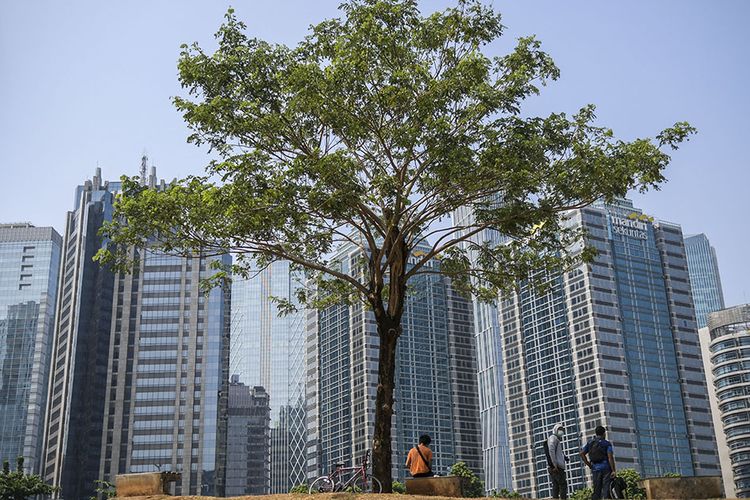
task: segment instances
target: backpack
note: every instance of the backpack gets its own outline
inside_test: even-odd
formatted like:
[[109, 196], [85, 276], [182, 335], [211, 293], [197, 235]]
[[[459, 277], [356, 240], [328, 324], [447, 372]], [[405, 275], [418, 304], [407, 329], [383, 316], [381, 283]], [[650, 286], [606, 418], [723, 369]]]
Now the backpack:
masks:
[[588, 452], [589, 460], [593, 463], [599, 463], [603, 462], [607, 460], [607, 453], [606, 448], [601, 445], [600, 439], [596, 438], [590, 443]]
[[542, 444], [547, 463], [549, 469], [554, 468], [554, 465], [552, 461], [549, 449], [548, 441], [549, 440], [545, 439]]
[[622, 477], [617, 476], [613, 478], [610, 484], [610, 498], [615, 499], [625, 499], [627, 484]]

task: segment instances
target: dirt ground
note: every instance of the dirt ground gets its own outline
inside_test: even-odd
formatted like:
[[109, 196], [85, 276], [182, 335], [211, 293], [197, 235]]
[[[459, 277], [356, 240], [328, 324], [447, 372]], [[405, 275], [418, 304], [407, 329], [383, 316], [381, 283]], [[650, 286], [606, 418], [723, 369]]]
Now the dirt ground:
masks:
[[[432, 496], [420, 496], [400, 494], [360, 494], [360, 495], [348, 493], [331, 493], [329, 494], [317, 494], [313, 496], [304, 494], [285, 494], [258, 496], [253, 496], [231, 497], [232, 499], [239, 500], [326, 500], [455, 500], [455, 498]], [[165, 496], [144, 496], [142, 497], [127, 497], [127, 500], [215, 500], [215, 497], [195, 496], [185, 496], [181, 497]]]

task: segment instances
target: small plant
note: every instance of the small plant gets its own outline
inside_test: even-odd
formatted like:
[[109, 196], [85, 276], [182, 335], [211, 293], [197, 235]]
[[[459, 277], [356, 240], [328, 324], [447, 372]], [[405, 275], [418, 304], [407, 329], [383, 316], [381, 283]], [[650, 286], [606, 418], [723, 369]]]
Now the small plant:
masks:
[[592, 488], [587, 487], [577, 490], [570, 495], [569, 500], [591, 500], [592, 495], [593, 491]]
[[671, 472], [667, 473], [662, 477], [673, 478], [679, 478], [683, 476], [679, 473]]
[[642, 478], [636, 470], [632, 469], [623, 469], [617, 472], [617, 476], [621, 477], [626, 483], [625, 497], [628, 499], [637, 500], [641, 500], [646, 498], [645, 489], [641, 488], [640, 483]]
[[298, 484], [290, 489], [289, 493], [292, 494], [306, 494], [310, 491], [308, 485], [304, 484]]
[[406, 493], [406, 491], [405, 484], [398, 481], [393, 481], [392, 484], [392, 491], [393, 493], [402, 494]]
[[498, 491], [493, 491], [490, 496], [494, 498], [513, 499], [519, 499], [524, 497], [516, 491], [509, 490], [505, 488]]
[[9, 464], [7, 460], [3, 462], [3, 469], [0, 475], [0, 500], [24, 500], [31, 496], [42, 495], [50, 495], [58, 489], [44, 483], [40, 476], [33, 474], [26, 474], [23, 470], [24, 457], [18, 457], [16, 471], [11, 472]]
[[464, 496], [472, 498], [480, 497], [484, 496], [484, 484], [474, 472], [470, 470], [464, 462], [458, 462], [451, 467], [450, 472], [451, 475], [457, 476], [465, 478], [464, 491]]
[[104, 498], [114, 498], [116, 495], [115, 485], [107, 481], [99, 480], [94, 480], [96, 495], [90, 497], [90, 500], [98, 500], [99, 494]]

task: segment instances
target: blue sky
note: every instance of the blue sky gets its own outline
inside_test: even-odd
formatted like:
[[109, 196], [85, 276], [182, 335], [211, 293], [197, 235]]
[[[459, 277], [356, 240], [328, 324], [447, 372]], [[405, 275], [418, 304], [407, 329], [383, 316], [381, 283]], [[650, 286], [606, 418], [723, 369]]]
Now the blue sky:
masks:
[[[536, 34], [561, 69], [562, 77], [525, 105], [525, 113], [573, 112], [586, 103], [596, 103], [600, 124], [612, 127], [621, 138], [647, 137], [679, 120], [689, 120], [700, 133], [676, 154], [667, 172], [669, 181], [661, 191], [632, 196], [637, 205], [653, 216], [682, 224], [685, 233], [705, 232], [717, 249], [727, 305], [750, 302], [750, 272], [747, 265], [750, 170], [745, 149], [750, 111], [747, 85], [750, 74], [747, 22], [750, 18], [750, 2], [735, 0], [716, 2], [677, 0], [581, 1], [521, 0], [491, 2], [502, 14], [507, 34], [487, 50], [498, 55], [509, 51], [518, 35]], [[123, 2], [0, 1], [0, 221], [28, 221], [62, 230], [65, 211], [71, 209], [74, 188], [101, 166], [105, 177], [113, 180], [123, 173], [137, 174], [141, 155], [146, 149], [160, 176], [169, 179], [202, 172], [207, 159], [205, 152], [185, 143], [187, 130], [169, 98], [181, 93], [175, 72], [180, 43], [196, 41], [208, 48], [230, 1], [135, 0]], [[311, 23], [336, 15], [339, 0], [237, 0], [231, 3], [254, 36], [287, 44], [297, 43]], [[422, 1], [424, 12], [450, 4], [444, 0]]]

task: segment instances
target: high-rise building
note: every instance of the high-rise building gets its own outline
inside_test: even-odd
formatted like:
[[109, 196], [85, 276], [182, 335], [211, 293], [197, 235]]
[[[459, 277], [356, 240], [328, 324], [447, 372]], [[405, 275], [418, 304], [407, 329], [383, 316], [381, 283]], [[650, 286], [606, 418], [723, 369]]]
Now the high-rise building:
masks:
[[[170, 470], [182, 473], [182, 480], [175, 485], [175, 493], [223, 495], [229, 362], [229, 288], [214, 288], [206, 295], [200, 288], [200, 281], [212, 275], [212, 261], [219, 260], [224, 267], [231, 263], [230, 256], [210, 257], [199, 255], [187, 258], [172, 256], [146, 249], [129, 249], [135, 263], [131, 274], [115, 274], [93, 260], [94, 254], [107, 243], [97, 234], [103, 223], [112, 219], [114, 195], [120, 188], [119, 183], [102, 183], [99, 168], [95, 177], [76, 190], [76, 210], [68, 213], [59, 286], [47, 423], [45, 427], [44, 478], [60, 489], [61, 498], [86, 498], [94, 494], [95, 480], [113, 480], [118, 473]], [[150, 176], [142, 181], [152, 189], [158, 188], [153, 167]]]
[[[728, 451], [736, 497], [750, 497], [750, 303], [710, 313], [708, 317], [708, 328], [710, 332], [710, 343], [709, 347], [713, 386], [716, 396], [719, 416]], [[727, 498], [731, 491], [726, 491]]]
[[699, 328], [707, 326], [708, 313], [724, 309], [724, 300], [716, 252], [704, 233], [685, 237], [685, 247], [697, 322]]
[[[512, 488], [510, 461], [509, 434], [505, 389], [505, 374], [503, 370], [503, 353], [498, 319], [497, 304], [484, 302], [472, 297], [477, 369], [482, 458], [486, 491], [491, 492]], [[476, 260], [476, 255], [472, 248], [472, 244], [483, 244], [500, 245], [505, 240], [498, 232], [491, 230], [484, 230], [470, 237], [464, 248], [472, 260]], [[461, 207], [453, 213], [453, 223], [454, 227], [471, 226], [473, 219], [473, 214], [469, 208]]]
[[249, 387], [240, 382], [238, 375], [233, 375], [229, 388], [227, 459], [226, 469], [227, 473], [226, 496], [262, 495], [267, 494], [270, 489], [271, 476], [270, 465], [270, 411], [269, 396], [262, 387]]
[[[410, 291], [402, 319], [403, 332], [397, 346], [395, 405], [392, 423], [393, 477], [403, 480], [406, 472], [403, 465], [409, 449], [417, 443], [420, 434], [431, 435], [434, 454], [433, 470], [444, 475], [456, 461], [463, 461], [476, 472], [482, 472], [472, 315], [470, 302], [456, 294], [447, 278], [439, 274], [440, 261], [434, 260], [429, 263], [430, 274], [417, 275], [409, 283]], [[307, 314], [307, 349], [308, 475], [312, 477], [328, 471], [334, 462], [357, 463], [372, 446], [378, 373], [378, 352], [379, 340], [373, 315], [362, 304], [333, 306]], [[345, 273], [354, 267], [361, 254], [358, 248], [346, 245], [336, 256]], [[412, 256], [410, 265], [419, 257]]]
[[[206, 256], [199, 253], [188, 257], [169, 255], [149, 249], [130, 248], [130, 256], [134, 263], [132, 273], [115, 275], [111, 308], [112, 321], [108, 335], [107, 366], [103, 375], [105, 386], [103, 428], [99, 479], [112, 481], [117, 474], [171, 470], [183, 474], [175, 486], [175, 494], [224, 496], [229, 370], [230, 290], [228, 286], [212, 288], [206, 295], [199, 285], [212, 275], [215, 262], [225, 268], [231, 264], [230, 255]], [[158, 189], [153, 166], [148, 184], [151, 189]]]
[[284, 316], [280, 316], [275, 298], [296, 302], [295, 293], [299, 286], [299, 280], [286, 261], [278, 261], [244, 279], [236, 278], [233, 283], [231, 359], [232, 372], [239, 374], [241, 380], [252, 386], [262, 386], [270, 397], [270, 464], [271, 470], [270, 493], [286, 493], [294, 486], [305, 482], [304, 468], [305, 444], [304, 381], [304, 341], [303, 312], [294, 312]]
[[[550, 286], [543, 295], [527, 283], [520, 284], [520, 292], [501, 296], [498, 308], [502, 342], [513, 480], [513, 488], [525, 495], [546, 496], [551, 489], [541, 444], [557, 422], [567, 428], [563, 443], [567, 453], [574, 455], [599, 424], [609, 428], [608, 438], [614, 443], [619, 468], [634, 468], [647, 477], [673, 472], [685, 476], [718, 474], [719, 466], [693, 305], [681, 227], [667, 222], [654, 222], [625, 199], [610, 205], [600, 204], [570, 213], [569, 224], [587, 230], [587, 242], [599, 251], [594, 261], [559, 274], [538, 276]], [[573, 459], [567, 472], [571, 490], [583, 485], [588, 473]]]
[[136, 265], [132, 273], [116, 277], [106, 382], [104, 434], [108, 438], [102, 444], [100, 478], [111, 482], [116, 474], [170, 470], [182, 473], [174, 494], [223, 496], [224, 491], [229, 368], [229, 288], [215, 287], [205, 296], [199, 284], [213, 274], [212, 263], [218, 259], [224, 267], [231, 264], [231, 256], [209, 257], [198, 255], [189, 258], [169, 255], [147, 249], [130, 249]]
[[42, 441], [53, 332], [62, 239], [52, 227], [34, 227], [31, 223], [0, 224], [0, 459], [14, 462], [17, 457], [24, 457], [25, 471], [36, 473], [40, 472]]
[[120, 184], [103, 182], [98, 167], [96, 175], [75, 190], [74, 210], [67, 213], [60, 268], [60, 278], [57, 291], [56, 310], [45, 427], [42, 475], [46, 482], [61, 488], [60, 495], [65, 498], [85, 498], [94, 494], [95, 482], [99, 476], [107, 366], [112, 313], [114, 275], [92, 259], [105, 242], [97, 233], [104, 222], [112, 219], [114, 195], [120, 188]]
[[712, 355], [710, 347], [711, 343], [711, 337], [709, 327], [704, 327], [699, 329], [699, 334], [701, 346], [704, 369], [707, 379], [710, 405], [717, 450], [719, 456], [722, 480], [724, 487], [724, 494], [726, 498], [737, 498], [731, 459], [726, 437], [723, 427], [719, 403], [716, 393], [711, 361]]

